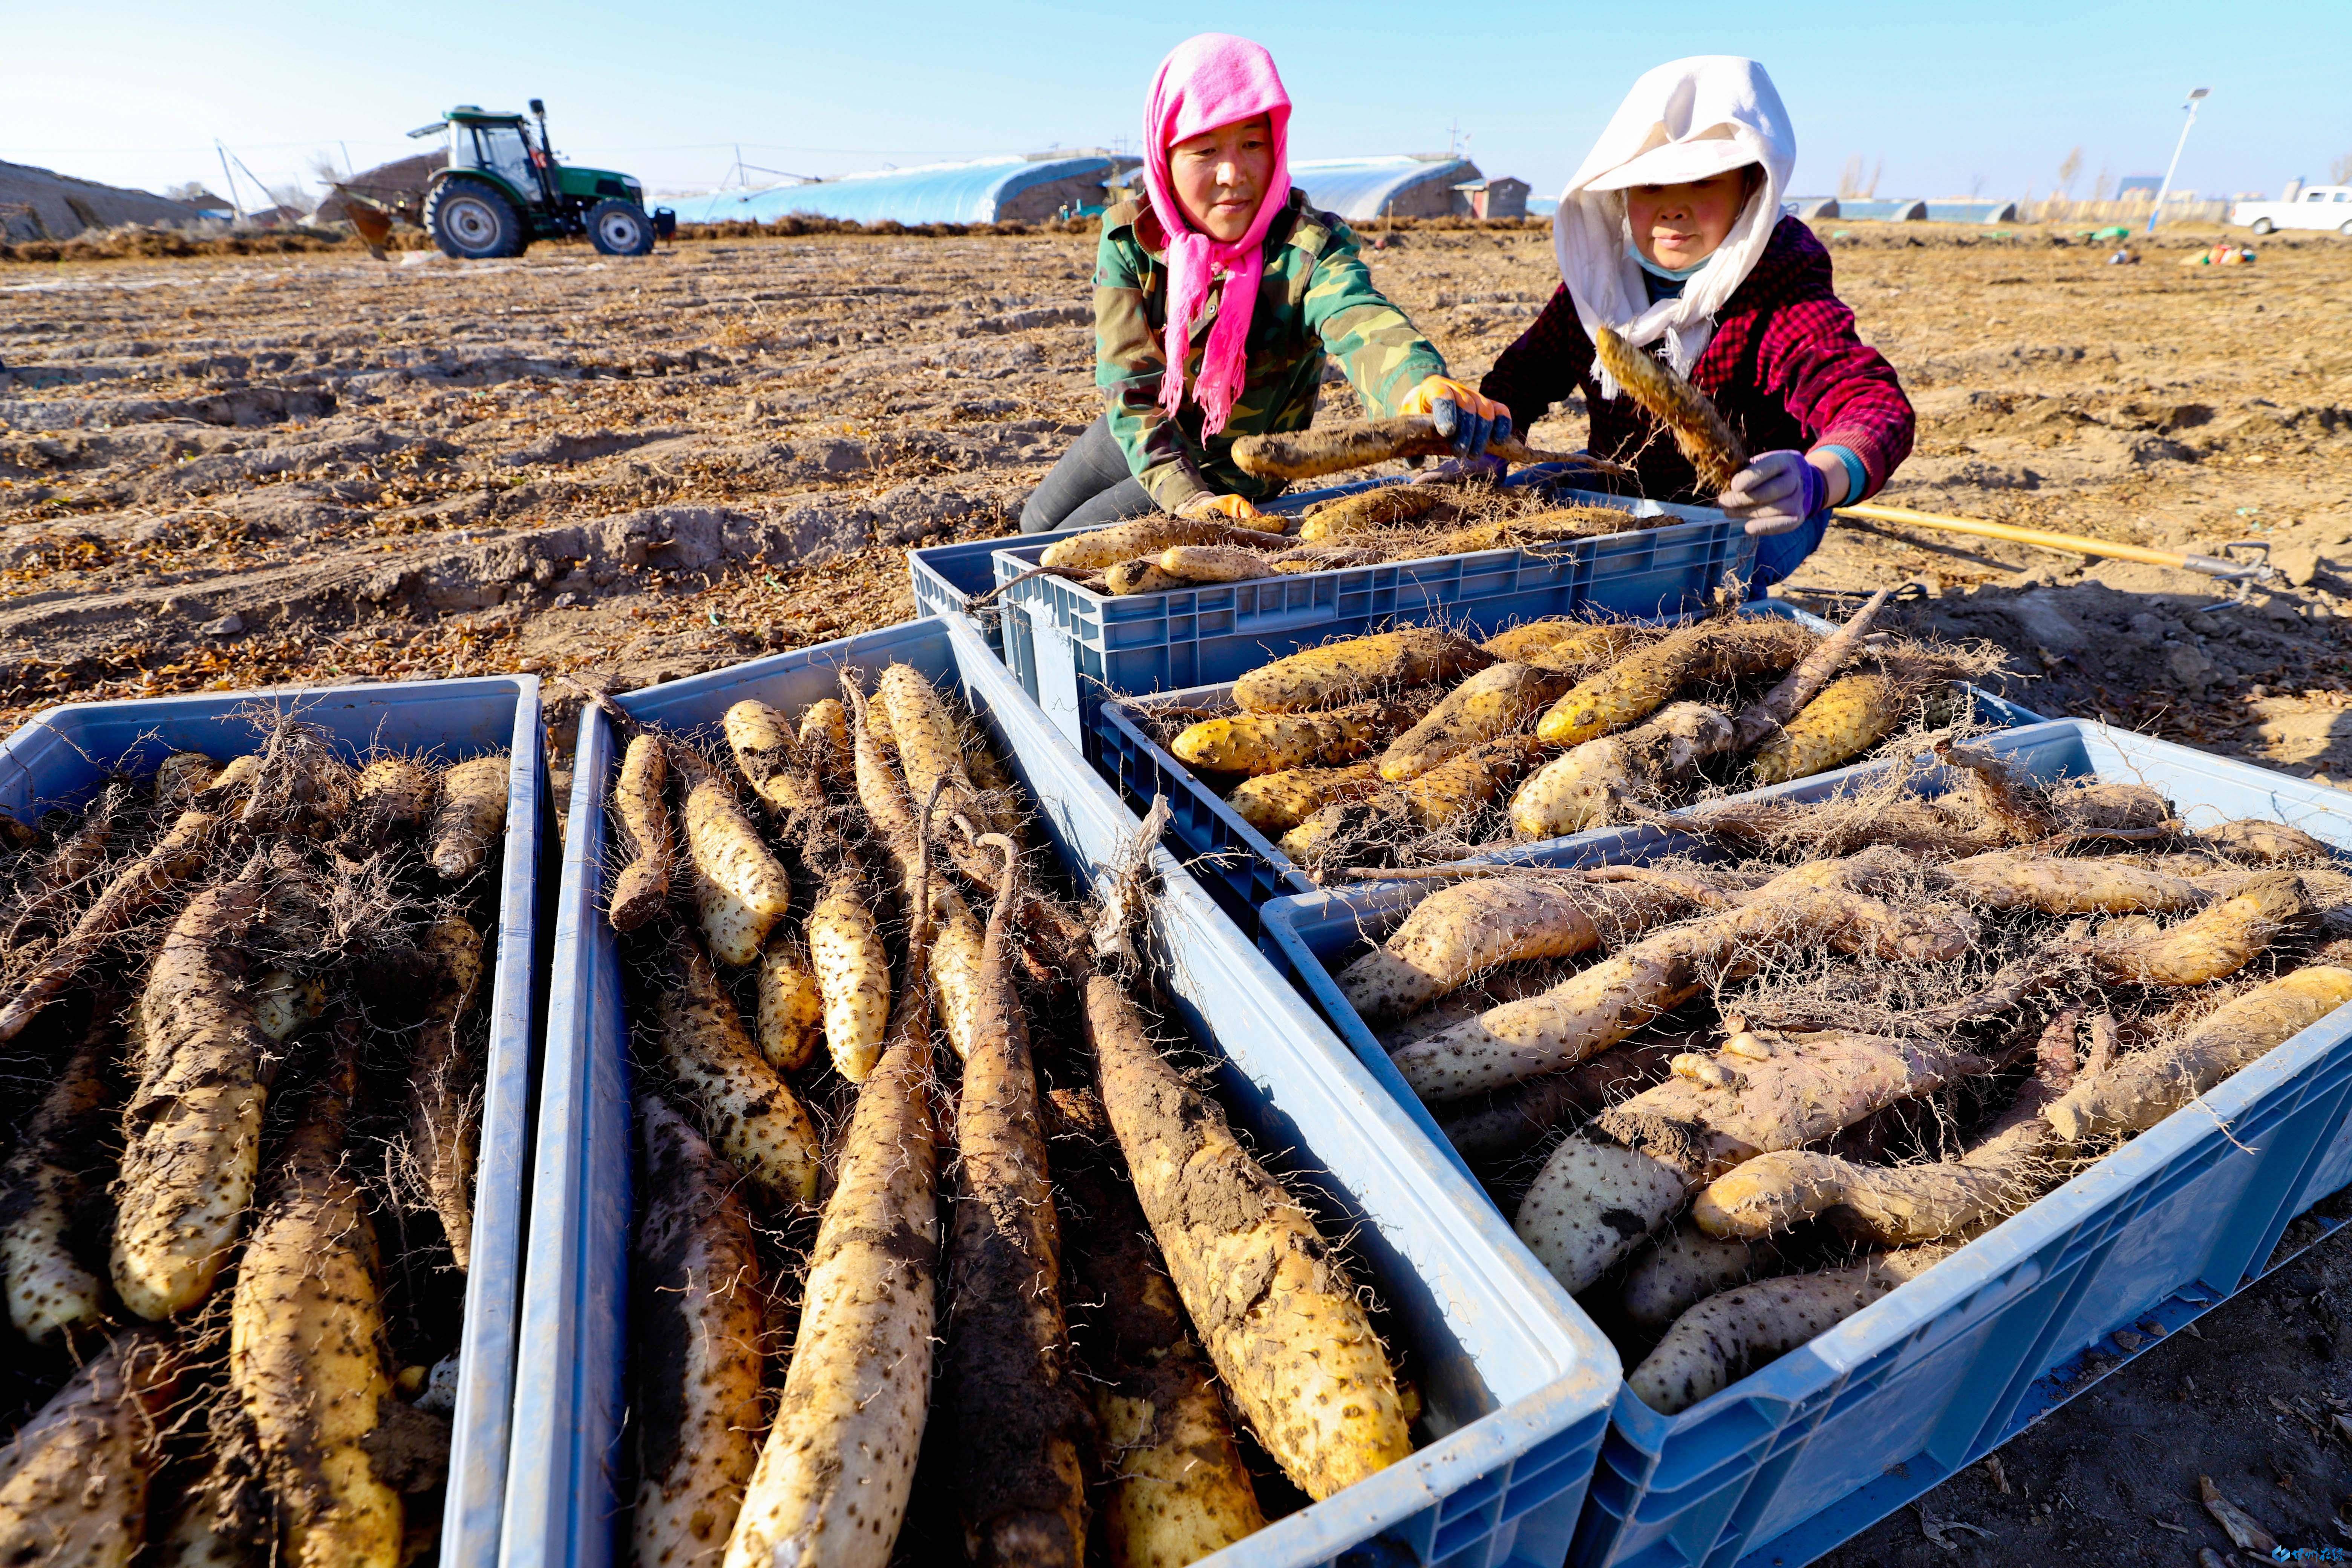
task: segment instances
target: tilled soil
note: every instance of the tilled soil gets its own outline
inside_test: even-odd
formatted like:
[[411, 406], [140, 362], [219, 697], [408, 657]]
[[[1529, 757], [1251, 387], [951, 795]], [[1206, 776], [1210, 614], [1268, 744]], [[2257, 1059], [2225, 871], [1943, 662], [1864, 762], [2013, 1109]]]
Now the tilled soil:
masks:
[[[280, 684], [541, 670], [629, 688], [891, 624], [910, 616], [906, 545], [1006, 532], [1028, 489], [1099, 408], [1091, 381], [1090, 239], [1059, 236], [945, 238], [866, 236], [681, 243], [638, 262], [543, 245], [518, 261], [460, 267], [422, 251], [380, 265], [353, 253], [0, 267], [0, 731], [56, 702]], [[2250, 591], [2189, 574], [1900, 528], [1839, 528], [1787, 591], [1827, 611], [1875, 586], [1910, 584], [1896, 616], [1907, 628], [1996, 641], [2009, 656], [2008, 693], [2042, 712], [2088, 714], [2311, 776], [2352, 784], [2352, 341], [2340, 331], [2352, 249], [2333, 237], [2270, 239], [2253, 267], [2181, 268], [2194, 235], [2111, 267], [2110, 246], [1853, 225], [1829, 231], [1843, 296], [1901, 372], [1921, 411], [1920, 444], [1883, 502], [2220, 555], [2232, 540], [2265, 544], [2279, 578]], [[2223, 1539], [2193, 1500], [2202, 1472], [2296, 1545], [2315, 1545], [2352, 1469], [2272, 1397], [2332, 1420], [2338, 1310], [2352, 1319], [2352, 1267], [2331, 1247], [2213, 1314], [2205, 1344], [2178, 1335], [2011, 1446], [2009, 1495], [1975, 1471], [1930, 1496], [1927, 1513], [1993, 1530], [1942, 1531], [1954, 1552], [1988, 1561], [2188, 1562]], [[1473, 379], [1534, 315], [1556, 281], [1542, 231], [1402, 230], [1369, 254], [1376, 277]], [[1906, 1510], [1838, 1553], [1840, 1563], [1944, 1559]], [[1536, 446], [1580, 445], [1584, 414], [1571, 402], [1538, 426]], [[1325, 416], [1357, 411], [1335, 383]]]

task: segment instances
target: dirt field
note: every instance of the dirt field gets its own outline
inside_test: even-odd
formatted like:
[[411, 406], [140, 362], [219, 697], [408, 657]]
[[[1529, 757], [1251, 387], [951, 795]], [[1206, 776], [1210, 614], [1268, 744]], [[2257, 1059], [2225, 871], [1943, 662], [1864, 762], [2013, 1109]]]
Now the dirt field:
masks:
[[[270, 684], [541, 670], [629, 688], [888, 624], [912, 614], [901, 550], [912, 542], [1003, 532], [1030, 486], [1096, 411], [1087, 320], [1090, 240], [1056, 236], [954, 239], [842, 237], [688, 243], [633, 263], [545, 246], [518, 262], [459, 267], [421, 251], [383, 265], [342, 254], [0, 268], [0, 727], [58, 701]], [[2182, 268], [2187, 237], [2128, 267], [2039, 233], [1915, 237], [1862, 225], [1830, 231], [1842, 292], [1902, 373], [1923, 415], [1919, 448], [1884, 501], [2217, 554], [2230, 540], [2263, 542], [2284, 581], [2237, 599], [2194, 574], [1890, 530], [1839, 529], [1789, 590], [1819, 608], [1880, 584], [1920, 584], [1901, 612], [1912, 626], [1998, 641], [2011, 655], [2011, 694], [2045, 712], [2086, 714], [2351, 784], [2352, 342], [2341, 327], [2352, 245], [2273, 237], [2254, 267]], [[2195, 1500], [2205, 1473], [2294, 1546], [2340, 1544], [2332, 1519], [2352, 1483], [2341, 1436], [2310, 1436], [2346, 1405], [2352, 1253], [2331, 1245], [2120, 1372], [2006, 1451], [2009, 1494], [1975, 1471], [1842, 1550], [1835, 1562], [2191, 1562], [2229, 1543]], [[1517, 230], [1402, 233], [1372, 258], [1376, 276], [1474, 379], [1531, 317], [1554, 283], [1545, 235]], [[1538, 446], [1580, 445], [1582, 410], [1565, 406], [1538, 428]], [[1993, 1532], [1931, 1542], [1922, 1519], [1961, 1519]]]

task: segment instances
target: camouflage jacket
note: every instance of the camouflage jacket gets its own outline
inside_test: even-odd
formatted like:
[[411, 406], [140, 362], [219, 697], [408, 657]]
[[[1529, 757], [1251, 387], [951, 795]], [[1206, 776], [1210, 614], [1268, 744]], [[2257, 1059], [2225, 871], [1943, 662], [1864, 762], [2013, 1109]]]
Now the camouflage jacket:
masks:
[[[1256, 500], [1277, 492], [1282, 483], [1244, 474], [1231, 459], [1231, 444], [1241, 436], [1306, 428], [1313, 418], [1327, 356], [1336, 358], [1370, 411], [1385, 416], [1427, 375], [1445, 373], [1444, 360], [1405, 315], [1373, 287], [1351, 230], [1337, 216], [1309, 206], [1303, 193], [1293, 191], [1287, 211], [1275, 218], [1264, 242], [1265, 264], [1249, 334], [1244, 387], [1223, 430], [1203, 441], [1200, 409], [1189, 401], [1173, 419], [1160, 406], [1167, 291], [1164, 249], [1153, 247], [1160, 231], [1132, 197], [1113, 205], [1104, 216], [1094, 284], [1097, 384], [1105, 390], [1108, 420], [1133, 473], [1161, 509], [1172, 511], [1202, 493], [1237, 493]], [[1188, 375], [1195, 374], [1220, 300], [1213, 294], [1194, 326]]]

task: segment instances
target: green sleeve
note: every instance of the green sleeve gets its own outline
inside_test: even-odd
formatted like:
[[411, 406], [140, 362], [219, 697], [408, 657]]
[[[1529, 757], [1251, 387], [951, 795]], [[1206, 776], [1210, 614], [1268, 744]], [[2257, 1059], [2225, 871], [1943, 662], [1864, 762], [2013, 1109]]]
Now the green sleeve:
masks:
[[1392, 415], [1401, 402], [1428, 375], [1446, 374], [1444, 359], [1402, 312], [1377, 290], [1360, 255], [1354, 235], [1345, 225], [1337, 225], [1316, 262], [1303, 302], [1308, 321], [1370, 409], [1378, 416]]
[[1114, 237], [1108, 230], [1098, 248], [1094, 300], [1097, 354], [1097, 381], [1105, 393], [1107, 420], [1126, 458], [1129, 470], [1160, 508], [1171, 513], [1200, 494], [1213, 493], [1200, 475], [1179, 426], [1160, 404], [1160, 382], [1166, 368], [1164, 353], [1147, 319], [1141, 249]]

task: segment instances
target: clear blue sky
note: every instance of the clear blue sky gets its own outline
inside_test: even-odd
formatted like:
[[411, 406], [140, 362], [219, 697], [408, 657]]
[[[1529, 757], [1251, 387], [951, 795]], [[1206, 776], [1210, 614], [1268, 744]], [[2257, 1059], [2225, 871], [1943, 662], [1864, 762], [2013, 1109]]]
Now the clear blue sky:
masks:
[[1151, 68], [1175, 40], [1204, 27], [1244, 32], [1272, 47], [1296, 99], [1295, 157], [1441, 149], [1457, 120], [1482, 167], [1555, 192], [1639, 71], [1680, 54], [1744, 52], [1766, 62], [1790, 107], [1800, 138], [1799, 192], [1831, 191], [1849, 155], [1885, 164], [1880, 195], [2046, 194], [2070, 148], [2083, 148], [2082, 196], [2097, 176], [2162, 171], [2189, 87], [2211, 87], [2178, 182], [2204, 193], [2269, 190], [2352, 153], [2352, 0], [2155, 0], [2104, 5], [2042, 0], [1822, 5], [1476, 0], [1472, 4], [1055, 4], [1044, 0], [930, 3], [694, 0], [624, 7], [532, 0], [467, 7], [343, 0], [82, 0], [74, 5], [0, 0], [10, 67], [0, 110], [0, 158], [151, 189], [190, 178], [220, 184], [215, 136], [270, 182], [303, 177], [318, 153], [366, 164], [420, 149], [400, 135], [459, 100], [509, 107], [543, 96], [566, 157], [627, 169], [661, 189], [709, 188], [734, 160], [807, 174], [1134, 136]]

